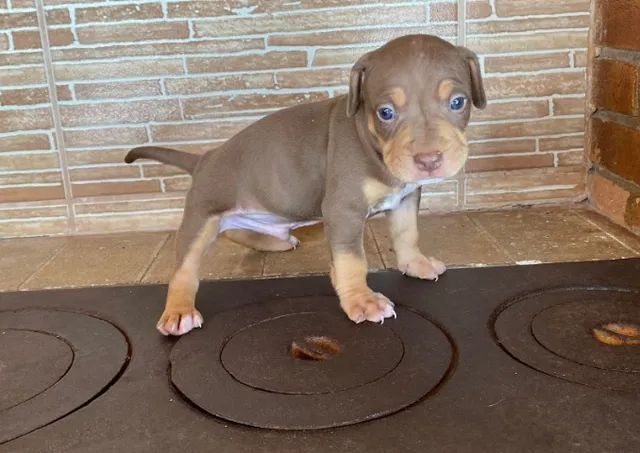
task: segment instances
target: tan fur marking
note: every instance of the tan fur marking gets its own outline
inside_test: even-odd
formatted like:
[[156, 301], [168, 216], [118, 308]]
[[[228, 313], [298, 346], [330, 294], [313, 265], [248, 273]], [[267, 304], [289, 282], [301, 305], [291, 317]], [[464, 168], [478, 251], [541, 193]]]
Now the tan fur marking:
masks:
[[398, 131], [394, 137], [385, 144], [382, 149], [383, 159], [386, 165], [396, 177], [407, 180], [403, 175], [411, 172], [411, 168], [413, 165], [412, 156], [412, 152], [410, 144], [413, 139], [413, 134], [411, 128], [407, 125]]
[[332, 270], [332, 281], [337, 294], [341, 299], [345, 297], [353, 297], [362, 294], [368, 294], [370, 291], [366, 283], [366, 277], [368, 269], [367, 263], [365, 259], [352, 253], [344, 252], [340, 252], [333, 255]]
[[199, 275], [198, 275], [201, 259], [211, 239], [218, 231], [219, 218], [217, 216], [209, 219], [191, 244], [187, 254], [170, 281], [165, 311], [179, 310], [194, 306], [195, 297], [199, 284]]
[[259, 251], [285, 251], [293, 249], [294, 247], [291, 243], [275, 237], [248, 230], [239, 230], [227, 230], [224, 234], [227, 238], [234, 242]]
[[448, 101], [453, 91], [454, 85], [453, 81], [449, 79], [446, 79], [441, 81], [438, 87], [438, 95], [441, 101]]
[[419, 235], [417, 227], [416, 215], [413, 206], [407, 207], [401, 206], [389, 214], [389, 227], [393, 248], [396, 253], [398, 261], [402, 262], [410, 259], [415, 255], [420, 253], [418, 246], [418, 239]]
[[394, 192], [394, 188], [391, 187], [373, 178], [366, 178], [363, 185], [363, 191], [365, 195], [367, 201], [370, 206], [374, 205], [381, 200]]
[[406, 93], [402, 87], [395, 87], [391, 90], [390, 95], [392, 100], [395, 106], [399, 107], [403, 107], [406, 103], [407, 99]]

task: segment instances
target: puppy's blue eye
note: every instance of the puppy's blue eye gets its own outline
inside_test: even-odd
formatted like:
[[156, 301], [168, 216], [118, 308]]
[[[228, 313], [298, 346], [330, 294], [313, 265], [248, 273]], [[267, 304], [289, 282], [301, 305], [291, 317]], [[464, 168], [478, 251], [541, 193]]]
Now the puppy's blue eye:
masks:
[[389, 122], [395, 119], [396, 115], [396, 113], [393, 107], [386, 105], [381, 107], [377, 110], [377, 113], [378, 117], [381, 121], [388, 122]]
[[458, 111], [465, 107], [466, 99], [464, 96], [456, 96], [450, 100], [449, 108], [453, 111]]

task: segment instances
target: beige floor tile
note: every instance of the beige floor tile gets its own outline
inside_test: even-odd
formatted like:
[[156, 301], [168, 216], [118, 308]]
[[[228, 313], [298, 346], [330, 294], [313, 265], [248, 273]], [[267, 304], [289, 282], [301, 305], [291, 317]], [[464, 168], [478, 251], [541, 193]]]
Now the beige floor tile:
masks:
[[10, 291], [17, 290], [19, 286], [53, 257], [65, 244], [68, 239], [57, 236], [56, 238], [40, 238], [10, 239], [0, 240], [0, 291]]
[[590, 209], [580, 210], [579, 215], [598, 226], [609, 235], [640, 256], [640, 236], [634, 234], [621, 226], [616, 224], [604, 216]]
[[494, 237], [497, 243], [517, 262], [548, 262], [581, 261], [634, 257], [634, 253], [607, 234], [598, 227], [581, 216], [578, 210], [557, 208], [532, 208], [532, 209], [491, 212], [482, 212], [470, 214], [470, 218]]
[[[200, 271], [201, 279], [248, 278], [261, 276], [264, 263], [264, 253], [247, 248], [222, 237], [214, 243], [210, 250], [204, 255]], [[142, 279], [143, 283], [168, 283], [175, 268], [175, 235], [172, 234]]]
[[68, 238], [64, 248], [51, 260], [25, 282], [19, 289], [36, 289], [126, 284], [138, 282], [167, 238], [168, 233], [132, 233], [126, 234], [95, 236], [81, 236]]
[[[496, 265], [510, 262], [509, 257], [494, 244], [489, 236], [475, 225], [464, 213], [441, 215], [421, 215], [418, 222], [419, 236], [419, 247], [425, 255], [436, 257], [450, 267]], [[387, 267], [396, 268], [395, 255], [392, 248], [386, 220], [381, 217], [370, 222], [384, 262]]]
[[[326, 241], [322, 225], [321, 224], [295, 230], [294, 235], [301, 241], [297, 249], [285, 252], [267, 253], [265, 257], [264, 275], [268, 276], [328, 273], [330, 264], [330, 255], [328, 245]], [[384, 268], [371, 233], [367, 228], [365, 238], [365, 252], [370, 270]]]

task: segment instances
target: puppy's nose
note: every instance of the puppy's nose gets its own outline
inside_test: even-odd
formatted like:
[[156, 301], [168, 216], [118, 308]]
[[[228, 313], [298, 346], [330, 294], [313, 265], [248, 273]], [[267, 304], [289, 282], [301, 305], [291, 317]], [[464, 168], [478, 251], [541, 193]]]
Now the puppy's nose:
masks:
[[414, 156], [414, 161], [419, 170], [429, 172], [433, 171], [437, 169], [441, 166], [443, 161], [443, 157], [442, 152], [438, 151], [430, 153], [419, 153]]

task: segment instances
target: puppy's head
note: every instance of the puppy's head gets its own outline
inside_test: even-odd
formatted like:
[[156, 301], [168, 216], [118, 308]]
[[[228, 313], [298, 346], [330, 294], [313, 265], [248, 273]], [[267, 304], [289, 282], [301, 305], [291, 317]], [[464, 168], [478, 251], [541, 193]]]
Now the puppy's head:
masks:
[[361, 57], [353, 67], [350, 78], [350, 88], [347, 100], [347, 116], [356, 115], [367, 141], [380, 153], [386, 166], [393, 175], [404, 182], [453, 176], [463, 167], [468, 155], [468, 146], [464, 131], [468, 123], [472, 104], [478, 108], [485, 108], [486, 102], [478, 60], [475, 54], [466, 48], [458, 47], [436, 37], [427, 35], [410, 35], [393, 40], [384, 46]]

